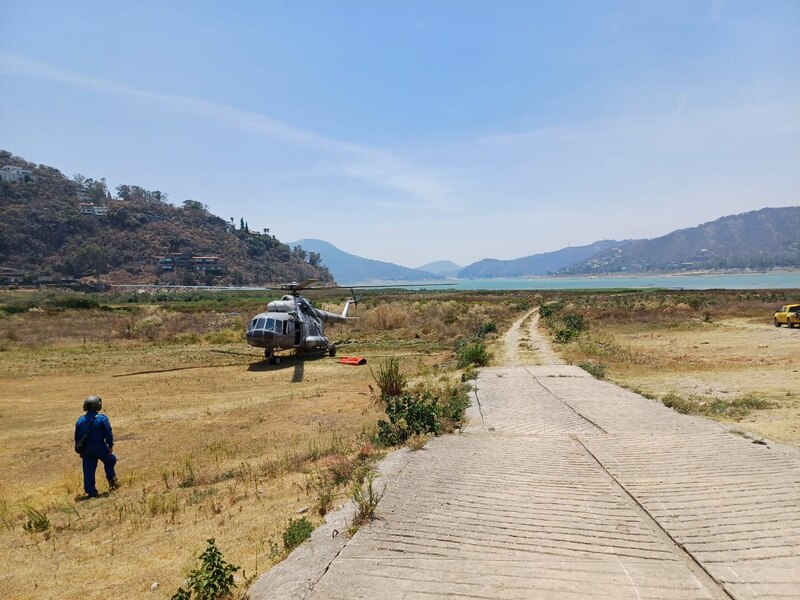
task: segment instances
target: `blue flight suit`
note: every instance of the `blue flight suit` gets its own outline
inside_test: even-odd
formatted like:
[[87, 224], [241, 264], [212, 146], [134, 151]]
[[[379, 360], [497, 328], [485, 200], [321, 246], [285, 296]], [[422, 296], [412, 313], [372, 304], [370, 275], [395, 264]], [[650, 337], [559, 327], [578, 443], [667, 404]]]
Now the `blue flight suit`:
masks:
[[95, 484], [95, 475], [98, 460], [103, 462], [106, 477], [111, 488], [116, 487], [115, 465], [118, 459], [112, 452], [113, 444], [113, 435], [110, 423], [107, 417], [94, 411], [88, 411], [85, 415], [78, 418], [75, 428], [75, 442], [87, 432], [89, 432], [84, 451], [81, 455], [83, 463], [84, 492], [90, 496], [97, 496], [98, 494]]

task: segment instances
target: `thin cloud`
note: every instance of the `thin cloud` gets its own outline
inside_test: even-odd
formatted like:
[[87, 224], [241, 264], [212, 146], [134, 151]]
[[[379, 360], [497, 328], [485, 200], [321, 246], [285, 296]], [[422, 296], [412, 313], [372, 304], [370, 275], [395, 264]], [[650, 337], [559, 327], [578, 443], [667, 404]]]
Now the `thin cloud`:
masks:
[[13, 75], [73, 85], [100, 92], [128, 96], [162, 104], [173, 110], [184, 113], [190, 112], [200, 117], [216, 121], [245, 132], [264, 136], [281, 143], [304, 147], [311, 150], [334, 155], [341, 164], [334, 169], [339, 176], [365, 179], [410, 195], [430, 206], [439, 207], [446, 205], [449, 187], [428, 173], [420, 170], [411, 163], [387, 151], [378, 148], [342, 141], [299, 128], [263, 115], [195, 98], [150, 92], [112, 81], [83, 75], [34, 61], [15, 54], [0, 50], [0, 70]]

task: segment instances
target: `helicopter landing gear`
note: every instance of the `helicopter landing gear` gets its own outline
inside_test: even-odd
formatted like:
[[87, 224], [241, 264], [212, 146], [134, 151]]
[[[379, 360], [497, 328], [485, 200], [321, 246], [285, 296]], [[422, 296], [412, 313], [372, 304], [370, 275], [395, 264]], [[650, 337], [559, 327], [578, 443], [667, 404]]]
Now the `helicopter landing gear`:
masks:
[[280, 356], [275, 355], [274, 351], [265, 350], [265, 358], [268, 359], [271, 364], [276, 365], [280, 365], [282, 361]]
[[333, 344], [332, 344], [328, 346], [328, 353], [329, 357], [335, 357], [336, 355], [337, 350], [335, 345]]

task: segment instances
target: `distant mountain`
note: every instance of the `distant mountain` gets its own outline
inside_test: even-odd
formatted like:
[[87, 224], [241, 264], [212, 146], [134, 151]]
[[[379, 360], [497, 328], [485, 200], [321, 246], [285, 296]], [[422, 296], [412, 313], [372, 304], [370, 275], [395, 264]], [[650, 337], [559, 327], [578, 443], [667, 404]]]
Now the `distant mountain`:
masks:
[[460, 278], [478, 278], [517, 277], [537, 275], [546, 275], [585, 260], [602, 250], [612, 247], [629, 244], [631, 242], [621, 242], [610, 240], [602, 240], [586, 246], [568, 247], [560, 250], [528, 256], [511, 260], [483, 259], [464, 268], [456, 274]]
[[237, 228], [232, 223], [214, 215], [200, 202], [187, 200], [179, 207], [168, 203], [165, 194], [131, 185], [118, 186], [116, 196], [112, 196], [103, 180], [66, 177], [55, 168], [30, 163], [5, 151], [0, 151], [0, 282], [11, 281], [35, 282], [44, 280], [75, 279], [89, 276], [117, 283], [204, 284], [260, 285], [315, 278], [328, 282], [334, 281], [327, 269], [311, 264], [267, 232], [250, 232], [243, 218]]
[[577, 274], [663, 271], [671, 272], [718, 269], [767, 269], [775, 267], [800, 267], [800, 207], [768, 208], [725, 217], [692, 228], [682, 229], [654, 239], [633, 241], [623, 246], [619, 245], [604, 250], [581, 262], [562, 269], [561, 273]]
[[425, 271], [436, 274], [443, 277], [455, 277], [458, 272], [463, 268], [452, 261], [442, 260], [444, 261], [435, 261], [419, 267], [417, 267], [418, 270]]
[[290, 243], [292, 247], [300, 245], [305, 252], [319, 253], [322, 264], [329, 269], [339, 284], [346, 285], [377, 280], [388, 281], [419, 281], [437, 279], [442, 277], [434, 273], [413, 269], [386, 262], [364, 258], [346, 252], [327, 242], [316, 239], [305, 239]]

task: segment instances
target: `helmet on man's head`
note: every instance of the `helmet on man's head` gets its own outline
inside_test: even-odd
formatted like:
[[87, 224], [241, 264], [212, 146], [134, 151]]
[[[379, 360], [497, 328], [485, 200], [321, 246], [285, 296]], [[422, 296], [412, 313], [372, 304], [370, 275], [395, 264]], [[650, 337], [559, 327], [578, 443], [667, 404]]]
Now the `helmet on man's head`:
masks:
[[84, 399], [83, 408], [84, 411], [100, 411], [102, 408], [102, 400], [100, 396], [95, 395], [91, 395]]

